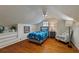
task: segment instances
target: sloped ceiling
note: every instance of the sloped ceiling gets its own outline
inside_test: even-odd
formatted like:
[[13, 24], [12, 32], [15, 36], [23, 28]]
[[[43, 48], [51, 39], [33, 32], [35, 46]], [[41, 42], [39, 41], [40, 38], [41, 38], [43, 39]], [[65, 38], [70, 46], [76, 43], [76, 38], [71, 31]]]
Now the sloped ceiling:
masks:
[[64, 20], [68, 20], [73, 19], [78, 20], [79, 18], [79, 6], [73, 6], [75, 5], [70, 6], [66, 5], [68, 6], [63, 5], [65, 6], [60, 6], [62, 5], [58, 6], [33, 6], [29, 5], [31, 6], [25, 5], [18, 5], [20, 6], [16, 5], [12, 6], [14, 5], [5, 5], [7, 6], [3, 5], [3, 7], [1, 4], [0, 9], [0, 24], [14, 24], [21, 23], [34, 24], [38, 23], [44, 20], [42, 9], [42, 8], [46, 7], [47, 9], [47, 18], [55, 18]]
[[[78, 17], [79, 13], [79, 6], [77, 5], [65, 5], [61, 6], [62, 5], [58, 6], [48, 6], [48, 15], [52, 17], [53, 16], [57, 17], [58, 19], [58, 17], [62, 19], [64, 18], [65, 20], [65, 17], [71, 18], [75, 20], [78, 20], [79, 16]], [[67, 18], [66, 20], [68, 20]]]

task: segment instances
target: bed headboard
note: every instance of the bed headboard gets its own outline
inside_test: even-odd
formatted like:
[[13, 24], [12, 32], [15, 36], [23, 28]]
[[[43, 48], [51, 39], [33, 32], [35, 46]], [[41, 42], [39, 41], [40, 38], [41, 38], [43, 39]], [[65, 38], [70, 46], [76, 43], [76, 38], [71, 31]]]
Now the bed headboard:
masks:
[[49, 31], [49, 27], [45, 26], [41, 27], [40, 26], [40, 31]]

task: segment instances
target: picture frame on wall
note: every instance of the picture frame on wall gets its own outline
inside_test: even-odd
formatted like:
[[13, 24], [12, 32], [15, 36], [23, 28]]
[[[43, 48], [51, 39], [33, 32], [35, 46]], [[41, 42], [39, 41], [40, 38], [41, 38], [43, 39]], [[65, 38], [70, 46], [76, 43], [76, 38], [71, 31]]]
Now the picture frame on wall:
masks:
[[30, 32], [30, 26], [24, 26], [24, 33], [26, 33]]

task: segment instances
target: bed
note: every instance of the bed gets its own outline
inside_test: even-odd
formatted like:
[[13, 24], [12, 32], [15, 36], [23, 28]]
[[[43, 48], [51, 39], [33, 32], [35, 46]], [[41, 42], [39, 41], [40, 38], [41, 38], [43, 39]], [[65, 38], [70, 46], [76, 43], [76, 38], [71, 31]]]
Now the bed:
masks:
[[31, 41], [36, 43], [40, 43], [40, 44], [45, 41], [48, 37], [48, 27], [40, 27], [40, 31], [32, 32], [27, 35], [27, 36], [30, 42]]

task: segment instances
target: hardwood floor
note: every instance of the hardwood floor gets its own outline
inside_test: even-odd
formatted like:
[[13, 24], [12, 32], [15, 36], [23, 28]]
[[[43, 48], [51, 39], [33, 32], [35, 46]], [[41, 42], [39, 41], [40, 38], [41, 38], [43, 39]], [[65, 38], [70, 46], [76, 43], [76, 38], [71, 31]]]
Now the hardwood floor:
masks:
[[32, 42], [30, 42], [27, 40], [22, 41], [17, 43], [4, 48], [0, 49], [0, 52], [3, 53], [42, 53], [40, 52], [45, 53], [54, 53], [52, 52], [56, 53], [60, 53], [58, 52], [65, 53], [74, 53], [79, 52], [77, 50], [73, 48], [70, 48], [66, 45], [68, 44], [65, 44], [61, 42], [60, 42], [55, 39], [48, 38], [43, 44], [39, 45]]

